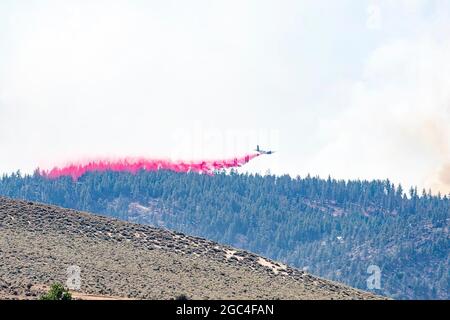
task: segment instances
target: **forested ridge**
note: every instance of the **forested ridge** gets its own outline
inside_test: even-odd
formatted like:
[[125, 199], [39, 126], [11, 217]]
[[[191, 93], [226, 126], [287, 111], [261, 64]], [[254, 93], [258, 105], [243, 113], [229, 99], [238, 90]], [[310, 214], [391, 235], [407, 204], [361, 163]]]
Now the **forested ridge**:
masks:
[[111, 216], [126, 220], [160, 226], [239, 247], [305, 269], [314, 274], [367, 290], [367, 267], [377, 264], [381, 271], [381, 289], [373, 289], [377, 293], [399, 299], [449, 299], [449, 246], [450, 200], [448, 196], [435, 195], [413, 188], [406, 190], [388, 181], [345, 181], [312, 177], [299, 177], [229, 173], [219, 173], [213, 176], [190, 173], [186, 174], [163, 171], [149, 172], [141, 171], [136, 174], [121, 172], [93, 172], [85, 174], [77, 182], [68, 177], [51, 180], [38, 175], [22, 175], [18, 172], [0, 178], [0, 195], [52, 204]]

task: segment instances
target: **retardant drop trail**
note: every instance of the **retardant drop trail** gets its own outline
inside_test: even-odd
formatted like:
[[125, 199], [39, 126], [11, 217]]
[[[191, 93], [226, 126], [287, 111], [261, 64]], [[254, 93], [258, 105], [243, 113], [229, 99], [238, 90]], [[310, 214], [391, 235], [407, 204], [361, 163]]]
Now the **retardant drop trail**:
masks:
[[150, 159], [143, 158], [131, 159], [124, 159], [111, 161], [107, 160], [90, 161], [86, 163], [70, 164], [61, 168], [55, 167], [50, 170], [40, 170], [41, 175], [51, 179], [55, 179], [62, 176], [69, 176], [76, 180], [84, 174], [88, 172], [97, 171], [105, 171], [128, 172], [135, 173], [141, 170], [149, 171], [168, 170], [178, 172], [193, 172], [211, 175], [217, 170], [235, 168], [242, 166], [261, 154], [257, 153], [237, 158], [221, 160], [189, 161], [191, 162]]

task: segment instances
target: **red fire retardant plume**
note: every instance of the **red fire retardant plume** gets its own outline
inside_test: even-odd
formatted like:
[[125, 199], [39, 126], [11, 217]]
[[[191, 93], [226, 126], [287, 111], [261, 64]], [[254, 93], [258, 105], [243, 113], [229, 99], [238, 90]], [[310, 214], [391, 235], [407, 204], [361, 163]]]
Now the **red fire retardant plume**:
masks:
[[125, 159], [113, 161], [105, 160], [92, 161], [87, 163], [71, 164], [61, 168], [57, 167], [50, 170], [44, 170], [40, 171], [41, 175], [51, 179], [55, 179], [62, 176], [69, 176], [76, 180], [87, 172], [96, 171], [121, 171], [135, 173], [141, 170], [151, 171], [164, 170], [169, 170], [177, 172], [193, 172], [211, 175], [217, 170], [239, 167], [247, 163], [251, 160], [259, 156], [261, 154], [250, 154], [243, 157], [223, 160], [207, 160], [195, 162], [186, 162], [182, 161], [174, 162], [167, 160], [146, 159], [142, 158], [134, 159]]

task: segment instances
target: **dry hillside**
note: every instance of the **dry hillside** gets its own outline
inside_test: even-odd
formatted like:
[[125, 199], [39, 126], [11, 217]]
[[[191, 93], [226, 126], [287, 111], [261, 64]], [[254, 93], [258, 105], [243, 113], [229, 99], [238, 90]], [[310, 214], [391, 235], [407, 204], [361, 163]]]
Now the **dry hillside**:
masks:
[[69, 266], [76, 265], [81, 268], [81, 291], [75, 296], [87, 299], [94, 298], [173, 299], [183, 294], [192, 299], [373, 299], [378, 297], [344, 285], [315, 277], [304, 272], [245, 251], [236, 249], [203, 239], [148, 226], [124, 222], [95, 215], [43, 204], [0, 198], [0, 298], [36, 298], [56, 280], [64, 284], [67, 278], [66, 271]]

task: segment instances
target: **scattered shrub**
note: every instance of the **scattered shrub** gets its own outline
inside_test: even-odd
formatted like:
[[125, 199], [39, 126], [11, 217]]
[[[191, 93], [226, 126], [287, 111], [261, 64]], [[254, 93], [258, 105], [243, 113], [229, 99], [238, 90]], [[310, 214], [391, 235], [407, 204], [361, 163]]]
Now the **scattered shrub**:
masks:
[[67, 289], [65, 289], [63, 285], [59, 283], [54, 283], [51, 287], [50, 289], [45, 295], [41, 296], [40, 300], [72, 300], [72, 297], [70, 293]]

